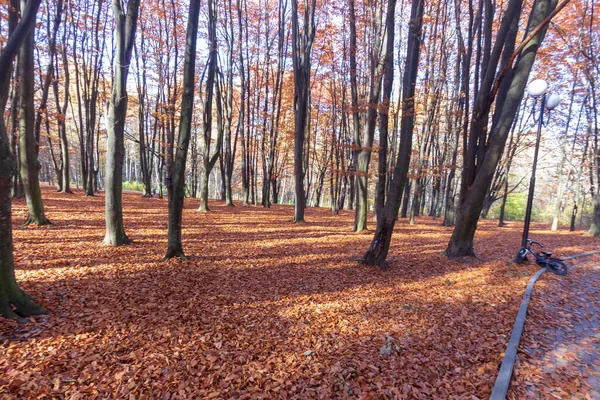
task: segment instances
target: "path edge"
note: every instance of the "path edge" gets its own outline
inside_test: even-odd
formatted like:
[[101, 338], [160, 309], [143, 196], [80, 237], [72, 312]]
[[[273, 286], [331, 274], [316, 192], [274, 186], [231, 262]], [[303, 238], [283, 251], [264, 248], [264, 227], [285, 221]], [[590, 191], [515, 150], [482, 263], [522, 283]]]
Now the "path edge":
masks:
[[[529, 281], [527, 286], [514, 324], [509, 342], [506, 348], [505, 354], [491, 395], [489, 400], [505, 400], [510, 384], [522, 333], [526, 319], [528, 307], [535, 283], [547, 269], [544, 267], [539, 270]], [[600, 253], [600, 250], [562, 258], [562, 260], [570, 260]]]

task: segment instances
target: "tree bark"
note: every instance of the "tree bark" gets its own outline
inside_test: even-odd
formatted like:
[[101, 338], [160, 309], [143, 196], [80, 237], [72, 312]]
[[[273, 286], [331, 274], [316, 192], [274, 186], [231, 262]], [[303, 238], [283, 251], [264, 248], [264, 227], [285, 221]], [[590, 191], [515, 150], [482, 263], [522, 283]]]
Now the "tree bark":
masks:
[[[484, 82], [475, 102], [474, 115], [470, 133], [471, 137], [469, 156], [464, 169], [455, 228], [445, 253], [449, 257], [474, 256], [473, 242], [479, 216], [496, 167], [500, 159], [515, 116], [523, 95], [534, 60], [545, 33], [544, 28], [530, 40], [520, 53], [515, 65], [501, 82], [499, 90], [495, 89], [499, 85], [489, 74], [495, 77], [496, 66], [499, 59], [499, 49], [506, 45], [510, 55], [512, 51], [508, 38], [499, 33], [493, 50], [495, 62], [491, 62], [484, 78]], [[534, 4], [529, 19], [526, 37], [543, 22], [556, 6], [556, 0], [537, 0]], [[487, 115], [497, 92], [501, 94], [501, 103], [496, 106], [493, 126], [489, 135], [485, 135]], [[513, 44], [516, 33], [511, 33], [510, 29], [514, 29], [520, 13], [507, 14], [500, 27], [507, 25], [506, 35], [511, 37]], [[476, 158], [477, 146], [486, 148], [483, 156]], [[508, 9], [514, 9], [515, 5], [509, 4]], [[473, 162], [477, 159], [477, 169]]]
[[368, 174], [372, 151], [375, 131], [377, 120], [377, 110], [381, 95], [382, 78], [383, 78], [387, 46], [383, 43], [386, 41], [382, 37], [383, 27], [381, 15], [382, 11], [380, 5], [376, 9], [374, 19], [372, 26], [373, 43], [371, 44], [370, 65], [370, 80], [369, 95], [366, 124], [364, 128], [364, 133], [358, 154], [357, 175], [357, 206], [356, 210], [354, 231], [359, 232], [367, 229], [368, 199]]
[[394, 71], [394, 39], [395, 35], [394, 20], [394, 16], [396, 5], [396, 0], [388, 0], [386, 19], [386, 23], [385, 38], [384, 42], [385, 50], [383, 54], [383, 92], [381, 104], [379, 111], [379, 148], [378, 171], [378, 177], [375, 200], [375, 210], [377, 214], [384, 207], [387, 184], [388, 162], [387, 158], [388, 150], [388, 132], [390, 101], [393, 87]]
[[310, 0], [311, 4], [308, 4], [309, 0], [305, 0], [305, 5], [303, 28], [301, 33], [298, 24], [298, 0], [292, 0], [292, 38], [294, 85], [294, 165], [295, 191], [295, 201], [294, 222], [304, 222], [304, 215], [306, 204], [304, 184], [304, 145], [306, 130], [310, 93], [311, 53], [315, 35], [315, 22], [314, 17], [316, 4], [316, 0]]
[[13, 60], [23, 42], [28, 39], [35, 26], [35, 17], [41, 0], [29, 0], [23, 6], [20, 22], [16, 22], [18, 3], [12, 0], [13, 11], [9, 13], [10, 37], [0, 53], [0, 315], [6, 318], [17, 318], [46, 313], [44, 308], [34, 303], [26, 293], [20, 289], [16, 281], [14, 269], [12, 223], [11, 202], [11, 194], [13, 167], [13, 161], [4, 118], [4, 110], [8, 97], [8, 92]]
[[[34, 77], [34, 63], [33, 59], [34, 45], [34, 30], [31, 29], [20, 48], [18, 62], [18, 73], [20, 81], [20, 102], [19, 119], [20, 141], [19, 153], [20, 159], [20, 173], [23, 181], [28, 209], [28, 216], [24, 224], [48, 225], [52, 224], [45, 216], [39, 181], [39, 172], [41, 167], [38, 158], [37, 151], [38, 145], [35, 138]], [[21, 9], [25, 10], [29, 1], [21, 0]]]
[[423, 22], [424, 0], [412, 0], [409, 33], [402, 86], [402, 114], [400, 130], [400, 145], [393, 177], [385, 204], [377, 219], [377, 227], [372, 241], [368, 249], [362, 258], [362, 262], [368, 265], [377, 265], [384, 269], [387, 268], [385, 264], [391, 241], [393, 231], [400, 207], [403, 193], [406, 184], [412, 148], [412, 141], [415, 116], [415, 104], [414, 99], [419, 64], [420, 42]]
[[222, 120], [222, 108], [221, 91], [217, 89], [218, 127], [218, 137], [216, 141], [217, 147], [213, 156], [210, 153], [210, 145], [212, 137], [212, 132], [213, 112], [212, 108], [215, 84], [219, 84], [215, 79], [217, 71], [218, 46], [216, 32], [216, 22], [217, 18], [215, 5], [213, 0], [208, 0], [208, 32], [209, 56], [205, 98], [204, 102], [203, 125], [203, 170], [201, 182], [200, 201], [199, 211], [205, 212], [209, 211], [208, 201], [209, 193], [209, 180], [210, 174], [215, 165], [221, 151], [223, 133]]
[[140, 31], [140, 47], [134, 46], [136, 62], [136, 71], [138, 98], [138, 125], [139, 141], [138, 145], [140, 168], [144, 190], [143, 197], [152, 197], [152, 189], [151, 178], [153, 162], [152, 161], [153, 156], [152, 152], [148, 147], [154, 145], [147, 142], [147, 123], [149, 115], [148, 109], [149, 105], [147, 101], [148, 97], [147, 90], [147, 66], [146, 43], [145, 26], [141, 22]]
[[124, 130], [127, 113], [127, 80], [135, 36], [140, 0], [129, 0], [125, 14], [120, 0], [113, 0], [113, 10], [116, 21], [116, 49], [113, 86], [111, 93], [108, 113], [107, 130], [108, 135], [105, 186], [106, 235], [103, 244], [115, 246], [131, 243], [125, 232], [123, 222], [122, 191], [122, 182], [124, 147]]
[[165, 260], [175, 257], [185, 258], [182, 243], [182, 213], [184, 200], [185, 170], [187, 154], [191, 131], [194, 97], [195, 65], [197, 36], [200, 7], [200, 0], [191, 0], [189, 10], [186, 38], [186, 47], [185, 54], [181, 116], [179, 128], [179, 138], [176, 152], [172, 179], [170, 179], [171, 184], [168, 188], [169, 192], [168, 246]]
[[[68, 108], [70, 96], [70, 77], [69, 66], [66, 47], [66, 35], [67, 29], [66, 24], [63, 31], [63, 47], [61, 52], [64, 74], [64, 88], [63, 101], [61, 106], [58, 83], [58, 79], [53, 82], [53, 89], [56, 105], [56, 106], [60, 111], [60, 115], [58, 119], [58, 128], [61, 150], [61, 169], [63, 186], [62, 187], [62, 193], [72, 194], [70, 187], [70, 162], [68, 141], [66, 123], [66, 116]], [[58, 78], [58, 69], [57, 71], [57, 78]]]

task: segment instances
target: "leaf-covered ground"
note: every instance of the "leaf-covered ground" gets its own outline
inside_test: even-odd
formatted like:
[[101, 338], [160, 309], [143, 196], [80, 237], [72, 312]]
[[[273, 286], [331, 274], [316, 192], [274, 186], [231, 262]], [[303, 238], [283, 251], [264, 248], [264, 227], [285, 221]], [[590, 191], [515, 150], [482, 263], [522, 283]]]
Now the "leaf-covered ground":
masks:
[[[184, 247], [190, 259], [160, 262], [166, 250], [167, 200], [124, 194], [126, 231], [135, 244], [119, 248], [103, 247], [104, 227], [103, 195], [85, 199], [80, 191], [73, 195], [57, 194], [46, 188], [44, 195], [47, 216], [56, 224], [49, 228], [21, 228], [26, 215], [24, 200], [14, 202], [15, 259], [18, 281], [39, 303], [53, 312], [24, 325], [0, 319], [0, 392], [11, 398], [161, 398], [165, 399], [208, 398], [264, 399], [269, 398], [488, 398], [528, 279], [538, 268], [509, 264], [520, 241], [522, 224], [514, 223], [500, 230], [494, 221], [481, 222], [475, 245], [479, 260], [449, 261], [441, 255], [452, 230], [440, 226], [441, 220], [423, 216], [412, 227], [403, 219], [398, 224], [391, 248], [391, 269], [384, 272], [355, 262], [368, 246], [372, 233], [358, 234], [348, 232], [354, 215], [347, 210], [336, 216], [326, 209], [307, 209], [307, 224], [291, 224], [292, 206], [227, 208], [217, 201], [211, 202], [212, 213], [197, 213], [198, 199], [187, 200], [184, 212]], [[532, 235], [562, 256], [593, 250], [598, 241], [563, 230], [554, 234], [541, 225], [534, 227]]]

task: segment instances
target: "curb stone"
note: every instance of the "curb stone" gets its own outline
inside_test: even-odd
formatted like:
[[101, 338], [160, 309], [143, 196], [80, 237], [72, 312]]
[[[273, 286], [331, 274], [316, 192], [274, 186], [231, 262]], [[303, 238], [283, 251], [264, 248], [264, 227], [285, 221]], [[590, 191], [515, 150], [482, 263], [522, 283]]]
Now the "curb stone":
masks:
[[[547, 272], [545, 267], [539, 270], [529, 281], [524, 294], [513, 328], [509, 342], [506, 349], [504, 358], [491, 395], [489, 400], [501, 400], [505, 399], [509, 388], [519, 345], [526, 318], [527, 311], [534, 285], [544, 272]], [[575, 255], [563, 258], [561, 260], [570, 260], [596, 254], [600, 254], [600, 250]]]

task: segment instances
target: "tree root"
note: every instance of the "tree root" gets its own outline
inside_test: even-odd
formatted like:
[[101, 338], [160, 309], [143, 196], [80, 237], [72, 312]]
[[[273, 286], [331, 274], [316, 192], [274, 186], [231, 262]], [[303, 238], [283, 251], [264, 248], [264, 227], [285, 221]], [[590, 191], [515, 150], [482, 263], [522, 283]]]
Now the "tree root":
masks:
[[28, 216], [23, 225], [23, 226], [27, 226], [33, 224], [40, 226], [52, 226], [53, 224], [44, 216], [41, 218], [35, 218], [30, 215], [28, 215]]
[[165, 256], [162, 260], [164, 262], [176, 257], [180, 259], [186, 261], [190, 259], [184, 254], [183, 249], [174, 247], [167, 250], [167, 254]]
[[[13, 301], [8, 300], [6, 301], [0, 302], [0, 315], [8, 319], [17, 319], [17, 320], [35, 315], [48, 314], [48, 312], [45, 308], [40, 306], [32, 301], [26, 294], [23, 294], [24, 298], [25, 299], [21, 299]], [[15, 308], [11, 307], [11, 303]]]
[[31, 300], [27, 298], [26, 300], [20, 302], [16, 302], [13, 304], [15, 307], [15, 312], [22, 317], [29, 317], [35, 315], [48, 314], [48, 311], [43, 307], [35, 303]]
[[129, 245], [133, 244], [133, 240], [129, 239], [127, 235], [123, 234], [121, 237], [117, 237], [115, 241], [113, 241], [111, 237], [107, 235], [104, 240], [103, 239], [102, 245], [106, 246], [110, 246], [117, 247], [121, 245]]

